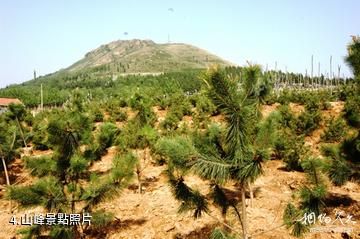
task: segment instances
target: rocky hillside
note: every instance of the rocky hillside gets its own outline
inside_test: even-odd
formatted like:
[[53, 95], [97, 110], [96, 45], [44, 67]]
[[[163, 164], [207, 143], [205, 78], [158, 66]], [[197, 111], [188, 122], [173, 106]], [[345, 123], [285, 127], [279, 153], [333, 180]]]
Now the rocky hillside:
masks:
[[118, 40], [101, 46], [94, 50], [87, 53], [84, 58], [75, 63], [65, 70], [72, 72], [94, 67], [100, 70], [128, 73], [143, 72], [159, 72], [172, 71], [197, 68], [205, 68], [211, 64], [218, 64], [224, 66], [232, 64], [206, 51], [191, 45], [179, 43], [158, 44], [150, 40], [143, 40], [135, 39], [133, 40]]

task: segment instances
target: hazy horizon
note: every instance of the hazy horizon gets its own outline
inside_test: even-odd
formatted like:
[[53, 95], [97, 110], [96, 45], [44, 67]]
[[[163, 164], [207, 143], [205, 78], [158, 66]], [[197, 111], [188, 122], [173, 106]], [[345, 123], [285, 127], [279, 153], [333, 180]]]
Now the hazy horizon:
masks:
[[195, 2], [185, 1], [140, 1], [136, 2], [126, 1], [96, 1], [89, 3], [85, 1], [70, 1], [58, 2], [38, 1], [34, 2], [20, 1], [1, 1], [0, 6], [0, 63], [2, 67], [0, 74], [0, 88], [10, 84], [20, 83], [32, 79], [34, 69], [40, 75], [48, 74], [69, 66], [80, 59], [88, 52], [102, 45], [116, 40], [143, 39], [150, 39], [158, 43], [174, 42], [190, 44], [208, 51], [226, 60], [242, 66], [248, 61], [260, 64], [265, 68], [273, 69], [277, 61], [277, 68], [284, 71], [305, 73], [306, 68], [310, 73], [311, 55], [314, 55], [314, 72], [316, 76], [318, 62], [321, 62], [321, 73], [329, 72], [329, 56], [333, 57], [333, 71], [337, 73], [337, 66], [341, 65], [341, 72], [348, 76], [352, 75], [343, 60], [346, 53], [346, 46], [351, 40], [350, 35], [358, 35], [360, 30], [357, 25], [360, 21], [360, 16], [357, 12], [360, 7], [360, 2], [354, 0], [336, 1], [307, 1], [296, 2], [282, 1], [270, 2], [257, 0], [249, 2], [235, 1], [199, 1]]

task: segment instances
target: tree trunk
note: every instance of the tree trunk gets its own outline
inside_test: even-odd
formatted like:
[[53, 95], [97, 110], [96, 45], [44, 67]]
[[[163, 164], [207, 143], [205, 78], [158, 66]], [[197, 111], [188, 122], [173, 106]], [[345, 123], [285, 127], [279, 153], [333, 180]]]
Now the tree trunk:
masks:
[[136, 171], [138, 182], [138, 193], [141, 194], [142, 192], [142, 186], [141, 175], [141, 171], [140, 166], [138, 163], [136, 167]]
[[226, 213], [224, 213], [222, 214], [223, 226], [223, 230], [229, 232], [229, 228], [226, 226], [224, 225], [227, 225]]
[[242, 207], [242, 219], [243, 235], [243, 239], [248, 239], [247, 232], [247, 219], [246, 206], [245, 185], [243, 184], [241, 189]]
[[75, 213], [75, 207], [76, 209], [75, 200], [75, 195], [77, 188], [77, 180], [75, 180], [75, 189], [73, 189], [73, 192], [71, 194], [71, 209], [72, 213]]
[[16, 118], [16, 119], [20, 132], [22, 139], [23, 139], [24, 147], [28, 147], [27, 146], [24, 135], [21, 125], [17, 117]]
[[250, 193], [250, 207], [253, 207], [253, 200], [254, 196], [251, 184], [249, 181], [248, 185]]
[[233, 209], [234, 207], [235, 212], [238, 217], [240, 224], [243, 225], [242, 221], [241, 216], [236, 206], [237, 205], [232, 205]]
[[[7, 186], [10, 186], [10, 182], [8, 173], [6, 164], [4, 156], [1, 157], [4, 170], [6, 181]], [[10, 209], [10, 213], [12, 213], [12, 203], [11, 199], [9, 205]]]

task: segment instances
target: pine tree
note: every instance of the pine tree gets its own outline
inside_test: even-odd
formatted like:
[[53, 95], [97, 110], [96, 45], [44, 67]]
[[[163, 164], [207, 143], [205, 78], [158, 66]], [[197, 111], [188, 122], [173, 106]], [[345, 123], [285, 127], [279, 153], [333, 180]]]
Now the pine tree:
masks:
[[[4, 172], [6, 184], [8, 186], [12, 185], [11, 184], [8, 169], [8, 164], [13, 160], [16, 153], [16, 128], [10, 125], [8, 125], [4, 122], [3, 121], [0, 125], [0, 155], [2, 163], [2, 168]], [[12, 212], [12, 205], [10, 200], [10, 212]]]
[[13, 103], [9, 105], [9, 111], [7, 112], [7, 116], [11, 119], [15, 121], [17, 125], [24, 144], [24, 147], [27, 147], [27, 144], [25, 139], [24, 130], [22, 124], [21, 124], [24, 119], [26, 112], [24, 105], [20, 104], [13, 104]]
[[[25, 159], [26, 165], [38, 179], [33, 184], [26, 186], [12, 186], [7, 194], [8, 198], [16, 201], [23, 207], [36, 206], [42, 206], [45, 212], [57, 213], [93, 213], [92, 218], [94, 222], [106, 220], [108, 222], [112, 219], [111, 215], [96, 210], [96, 206], [101, 202], [116, 195], [120, 190], [126, 186], [133, 175], [135, 165], [137, 161], [135, 157], [130, 153], [118, 154], [113, 160], [113, 166], [109, 173], [102, 175], [94, 173], [90, 174], [88, 172], [92, 160], [82, 148], [82, 146], [88, 146], [92, 126], [84, 108], [81, 95], [74, 95], [66, 107], [66, 109], [56, 113], [49, 118], [49, 122], [47, 129], [49, 144], [54, 151], [50, 157], [34, 157]], [[49, 234], [51, 238], [84, 238], [84, 236], [91, 228], [89, 224], [83, 225], [78, 225], [60, 226], [34, 225], [21, 232], [27, 238], [37, 238], [42, 235]], [[98, 220], [97, 216], [104, 219]]]
[[[180, 164], [172, 152], [167, 155], [172, 163], [178, 162], [178, 167], [169, 167], [168, 171], [172, 187], [176, 198], [182, 202], [181, 211], [188, 210], [194, 210], [194, 217], [198, 217], [205, 213], [209, 213], [207, 199], [197, 191], [190, 188], [185, 184], [183, 177], [183, 173], [190, 169], [204, 178], [212, 181], [212, 198], [215, 204], [221, 208], [224, 219], [228, 209], [233, 208], [238, 216], [243, 229], [243, 238], [248, 238], [245, 195], [246, 187], [253, 182], [262, 172], [262, 162], [268, 157], [269, 151], [269, 146], [264, 138], [265, 130], [274, 128], [259, 124], [261, 117], [259, 106], [266, 96], [268, 92], [266, 83], [261, 77], [261, 69], [257, 66], [250, 66], [245, 68], [241, 80], [227, 77], [223, 71], [215, 68], [210, 70], [204, 77], [204, 81], [207, 86], [208, 95], [212, 102], [225, 117], [226, 125], [224, 136], [218, 133], [213, 134], [209, 132], [210, 135], [204, 137], [200, 135], [193, 141], [195, 144], [195, 150], [193, 154], [187, 156], [189, 162], [183, 159]], [[227, 197], [221, 185], [230, 181], [237, 182], [240, 186], [241, 196], [240, 194], [242, 208], [241, 213], [237, 210], [236, 203]], [[179, 147], [173, 150], [179, 151]], [[180, 172], [175, 169], [181, 168]], [[225, 219], [223, 224], [226, 225]]]

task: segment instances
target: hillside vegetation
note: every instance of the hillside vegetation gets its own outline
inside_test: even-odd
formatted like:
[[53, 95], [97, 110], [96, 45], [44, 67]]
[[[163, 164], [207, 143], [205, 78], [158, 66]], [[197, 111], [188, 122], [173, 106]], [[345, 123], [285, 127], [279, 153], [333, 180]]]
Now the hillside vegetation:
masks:
[[[63, 78], [42, 78], [3, 90], [3, 94], [23, 92], [26, 100], [36, 102], [36, 98], [27, 90], [37, 88], [41, 82], [54, 92], [67, 94], [56, 107], [35, 110], [20, 104], [11, 104], [6, 112], [0, 115], [0, 157], [2, 162], [0, 180], [0, 225], [4, 225], [0, 237], [64, 239], [121, 238], [189, 238], [204, 239], [295, 238], [328, 239], [355, 238], [359, 237], [360, 203], [360, 83], [359, 79], [360, 39], [356, 39], [349, 44], [347, 61], [354, 71], [354, 80], [316, 78], [273, 71], [264, 72], [258, 64], [241, 67], [229, 67], [213, 66], [206, 70], [189, 70], [142, 76], [129, 75], [113, 79], [96, 79], [97, 71], [64, 73]], [[17, 224], [22, 215], [29, 214], [79, 214], [91, 216], [91, 223], [67, 225], [63, 223], [23, 225]], [[313, 232], [313, 228], [327, 229], [324, 217], [333, 221], [328, 231]], [[344, 218], [347, 230], [343, 228], [338, 218]]]

